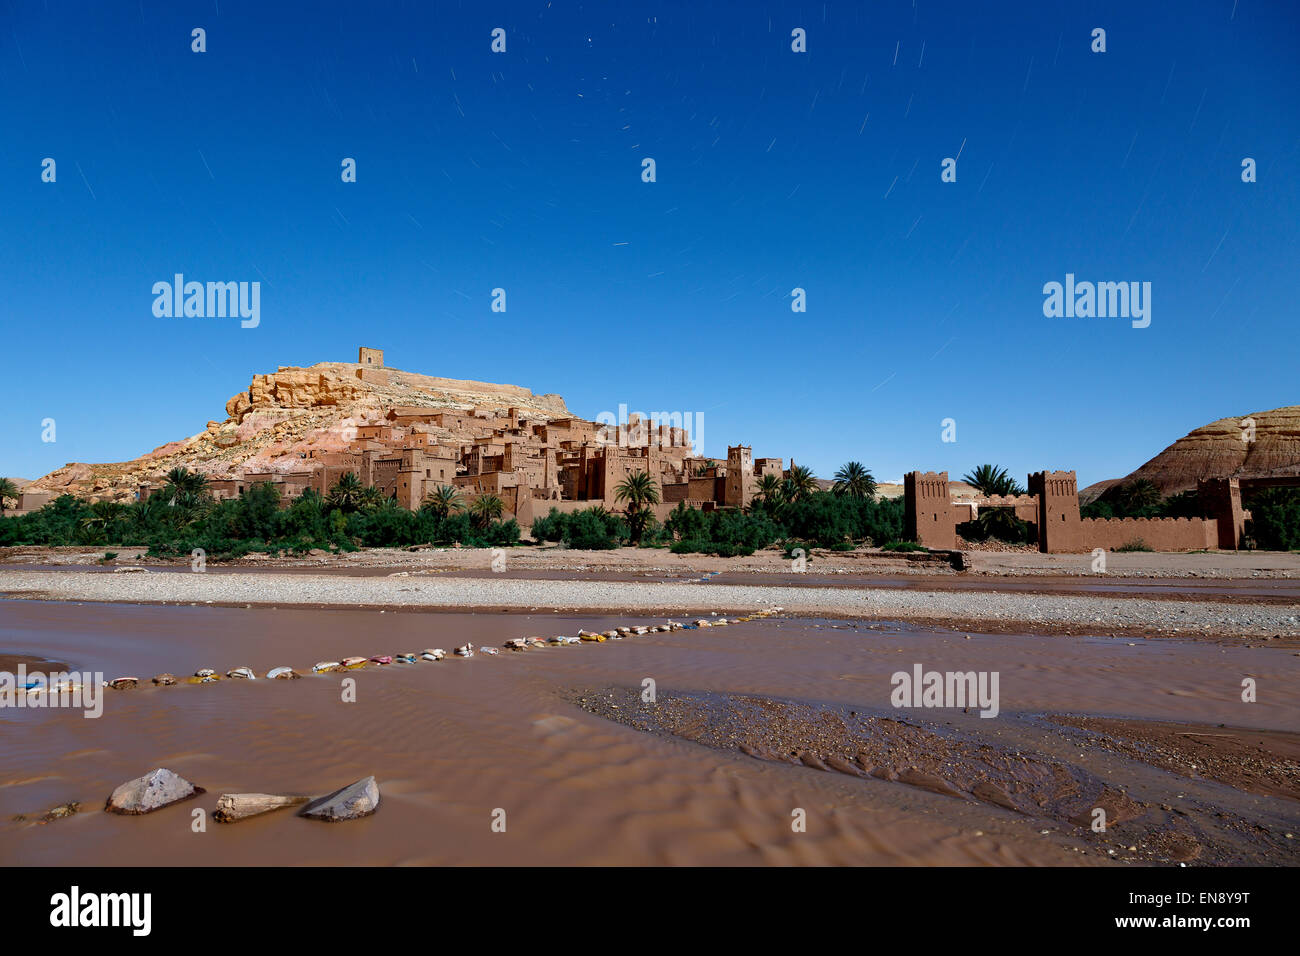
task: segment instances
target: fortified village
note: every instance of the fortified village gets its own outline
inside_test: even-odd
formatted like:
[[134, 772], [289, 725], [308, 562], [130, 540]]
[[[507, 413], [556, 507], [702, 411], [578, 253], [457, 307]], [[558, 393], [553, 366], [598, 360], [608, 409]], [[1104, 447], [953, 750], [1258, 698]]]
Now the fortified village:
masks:
[[[478, 495], [495, 494], [523, 529], [554, 507], [565, 513], [599, 505], [612, 510], [622, 508], [615, 490], [628, 475], [645, 470], [654, 478], [661, 500], [654, 510], [661, 520], [681, 501], [693, 508], [748, 507], [757, 478], [764, 474], [784, 475], [781, 458], [753, 458], [749, 446], [730, 447], [726, 461], [696, 455], [686, 428], [634, 414], [624, 423], [606, 424], [548, 411], [546, 399], [515, 388], [526, 408], [509, 405], [385, 405], [370, 407], [304, 435], [299, 442], [280, 441], [238, 466], [222, 470], [219, 461], [198, 461], [189, 466], [208, 475], [208, 489], [216, 499], [233, 498], [256, 483], [270, 482], [279, 488], [286, 505], [308, 488], [325, 495], [348, 471], [409, 510], [419, 509], [427, 494], [444, 485], [459, 489], [467, 507]], [[354, 396], [339, 380], [338, 369], [347, 369], [359, 384], [383, 389], [397, 379], [493, 389], [508, 401], [512, 387], [429, 379], [385, 367], [383, 350], [361, 347], [354, 367], [335, 364], [255, 376], [247, 395], [237, 395], [226, 404], [237, 434], [257, 428], [264, 432], [288, 419], [269, 423], [280, 409], [306, 405], [342, 407]], [[162, 486], [161, 478], [136, 483], [124, 497], [121, 476], [112, 476], [86, 496], [143, 499]], [[58, 493], [47, 487], [57, 471], [23, 493], [16, 514], [40, 508]], [[208, 427], [220, 440], [220, 427], [213, 421]], [[154, 473], [166, 469], [156, 461]], [[90, 467], [69, 465], [64, 471]]]
[[[227, 402], [227, 423], [209, 422], [208, 431], [120, 466], [68, 465], [23, 489], [15, 514], [36, 510], [66, 490], [94, 499], [144, 499], [159, 488], [167, 467], [186, 466], [205, 473], [212, 496], [231, 499], [259, 482], [276, 484], [286, 505], [309, 488], [324, 495], [349, 471], [406, 509], [418, 510], [428, 494], [444, 486], [456, 487], [468, 507], [480, 494], [499, 497], [505, 513], [525, 529], [553, 508], [566, 513], [598, 505], [620, 511], [617, 488], [629, 475], [645, 471], [654, 479], [661, 501], [652, 509], [661, 521], [680, 504], [704, 510], [748, 507], [763, 475], [789, 476], [781, 458], [754, 458], [750, 446], [729, 446], [726, 460], [698, 455], [678, 416], [633, 416], [614, 425], [572, 416], [558, 396], [535, 396], [526, 389], [426, 377], [385, 367], [383, 350], [361, 347], [355, 364], [327, 363], [254, 376], [250, 389]], [[1006, 509], [1038, 528], [1040, 551], [1058, 553], [1113, 549], [1137, 540], [1158, 551], [1241, 548], [1248, 514], [1241, 505], [1244, 485], [1300, 483], [1300, 476], [1271, 479], [1210, 478], [1196, 484], [1206, 518], [1082, 519], [1074, 471], [1044, 471], [1029, 475], [1028, 495], [953, 497], [946, 472], [913, 472], [904, 477], [905, 537], [933, 550], [957, 547], [957, 525], [990, 508]], [[248, 446], [242, 461], [222, 462], [221, 448]], [[482, 393], [479, 405], [463, 401]], [[430, 404], [399, 404], [403, 398]]]

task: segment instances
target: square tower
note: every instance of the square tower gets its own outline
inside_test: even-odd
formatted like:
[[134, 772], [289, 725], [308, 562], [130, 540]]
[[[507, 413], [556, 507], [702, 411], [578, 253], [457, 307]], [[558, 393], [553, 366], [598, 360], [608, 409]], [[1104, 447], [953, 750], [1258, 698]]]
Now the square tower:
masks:
[[364, 347], [359, 347], [358, 364], [364, 367], [379, 369], [384, 368], [384, 353], [382, 349], [376, 349]]
[[1079, 553], [1089, 550], [1085, 545], [1078, 497], [1076, 473], [1072, 471], [1043, 471], [1029, 474], [1028, 493], [1038, 498], [1040, 551], [1047, 553]]
[[1240, 482], [1238, 478], [1212, 478], [1198, 480], [1197, 494], [1204, 516], [1217, 519], [1218, 548], [1225, 550], [1235, 550], [1239, 548], [1244, 535], [1245, 514], [1241, 499]]
[[729, 446], [724, 492], [724, 507], [747, 508], [752, 501], [754, 478], [752, 448], [748, 446]]
[[956, 548], [956, 514], [951, 502], [948, 472], [912, 472], [904, 476], [905, 509], [904, 522], [904, 537], [928, 548], [951, 549]]

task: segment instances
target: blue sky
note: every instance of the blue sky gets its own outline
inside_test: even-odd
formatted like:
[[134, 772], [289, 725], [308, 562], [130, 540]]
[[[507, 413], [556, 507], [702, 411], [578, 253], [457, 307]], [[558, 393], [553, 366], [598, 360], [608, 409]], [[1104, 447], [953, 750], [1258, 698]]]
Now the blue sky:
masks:
[[[311, 3], [183, 2], [65, 3], [8, 3], [0, 15], [0, 303], [7, 355], [0, 473], [32, 479], [70, 461], [120, 461], [200, 430], [257, 371], [354, 359], [358, 344], [384, 348], [394, 368], [557, 391], [585, 418], [616, 409], [704, 412], [706, 452], [723, 455], [728, 441], [810, 465], [824, 477], [850, 458], [887, 480], [915, 467], [960, 473], [991, 460], [1022, 476], [1039, 468], [1076, 468], [1082, 484], [1124, 474], [1196, 425], [1299, 401], [1296, 290], [1300, 209], [1300, 14], [1294, 4], [1240, 0], [1176, 3], [625, 3]], [[1136, 330], [1123, 318], [1044, 318], [1042, 286], [1069, 273], [1081, 280], [1151, 282], [1151, 327]], [[261, 281], [261, 322], [153, 316], [151, 285], [180, 271], [190, 280]], [[943, 158], [957, 157], [957, 182], [940, 182]], [[357, 159], [357, 183], [341, 182], [342, 158]], [[790, 311], [793, 288], [807, 289], [807, 313]], [[192, 28], [207, 30], [207, 53], [191, 52]], [[1242, 158], [1256, 159], [1258, 182], [1241, 182]], [[506, 53], [490, 52], [492, 28], [506, 29]], [[791, 52], [793, 28], [806, 30], [808, 53]], [[941, 442], [942, 419], [956, 419], [957, 443]], [[57, 182], [41, 182], [43, 158], [57, 160]], [[657, 182], [641, 182], [643, 158], [656, 159]], [[1091, 52], [1093, 28], [1106, 29], [1106, 53]], [[490, 311], [495, 287], [507, 292], [507, 313]], [[41, 442], [43, 419], [56, 420], [57, 442]]]

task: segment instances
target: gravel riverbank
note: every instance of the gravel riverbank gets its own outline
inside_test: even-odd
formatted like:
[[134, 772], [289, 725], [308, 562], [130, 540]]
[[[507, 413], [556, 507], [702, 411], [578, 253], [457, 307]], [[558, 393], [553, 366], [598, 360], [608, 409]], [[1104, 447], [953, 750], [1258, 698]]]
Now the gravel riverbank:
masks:
[[101, 573], [78, 571], [0, 571], [0, 592], [14, 598], [135, 603], [208, 603], [225, 605], [336, 606], [458, 610], [466, 609], [590, 611], [594, 612], [733, 613], [780, 605], [792, 615], [901, 620], [983, 629], [1084, 633], [1137, 633], [1151, 636], [1277, 638], [1288, 644], [1300, 638], [1300, 608], [1290, 605], [1236, 604], [1033, 593], [892, 590], [851, 588], [808, 588], [753, 585], [715, 585], [475, 578], [397, 577], [363, 579], [302, 574], [251, 574]]

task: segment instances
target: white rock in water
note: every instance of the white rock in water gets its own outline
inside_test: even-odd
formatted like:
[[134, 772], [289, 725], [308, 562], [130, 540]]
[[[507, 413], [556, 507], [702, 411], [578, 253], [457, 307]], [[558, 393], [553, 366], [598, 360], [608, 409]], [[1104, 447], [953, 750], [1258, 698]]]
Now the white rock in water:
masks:
[[239, 667], [227, 672], [227, 677], [234, 679], [256, 679], [254, 672], [249, 667]]
[[301, 675], [297, 674], [292, 668], [286, 667], [277, 667], [267, 673], [267, 678], [285, 680], [298, 679]]
[[319, 662], [314, 664], [312, 669], [314, 673], [319, 673], [331, 671], [342, 666], [340, 662]]
[[380, 793], [374, 776], [370, 776], [310, 803], [298, 815], [331, 823], [362, 818], [374, 814], [380, 802]]
[[473, 657], [474, 649], [472, 643], [468, 643], [465, 645], [455, 648], [455, 655], [463, 657]]
[[494, 647], [483, 646], [479, 649], [482, 653], [495, 656], [499, 653], [498, 649]]
[[308, 797], [281, 796], [258, 793], [247, 793], [243, 794], [224, 794], [219, 797], [213, 816], [217, 822], [231, 823], [286, 807], [302, 805], [308, 801]]
[[215, 675], [215, 670], [210, 668], [202, 668], [195, 672], [195, 677], [202, 678], [210, 677]]
[[123, 784], [116, 788], [107, 800], [105, 808], [107, 812], [128, 815], [145, 814], [194, 797], [205, 792], [203, 788], [198, 787], [171, 771], [163, 768], [158, 768], [141, 777]]

